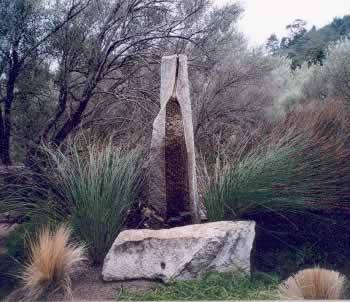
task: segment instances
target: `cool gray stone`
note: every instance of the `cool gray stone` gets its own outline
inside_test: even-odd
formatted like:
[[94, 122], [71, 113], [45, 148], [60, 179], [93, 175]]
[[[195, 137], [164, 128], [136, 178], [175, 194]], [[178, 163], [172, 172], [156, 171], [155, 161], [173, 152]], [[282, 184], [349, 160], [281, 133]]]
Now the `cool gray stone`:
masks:
[[184, 226], [170, 229], [154, 230], [145, 229], [139, 230], [127, 230], [120, 233], [113, 244], [104, 261], [102, 276], [105, 281], [118, 281], [134, 279], [159, 279], [165, 282], [173, 280], [186, 280], [196, 278], [209, 271], [225, 272], [234, 271], [250, 272], [250, 256], [255, 234], [255, 221], [243, 221], [231, 222], [227, 221]]
[[[162, 57], [161, 71], [160, 110], [154, 121], [153, 126], [149, 163], [149, 184], [148, 201], [149, 205], [156, 209], [158, 215], [166, 220], [168, 215], [169, 201], [167, 191], [166, 163], [165, 152], [167, 136], [166, 132], [167, 124], [167, 108], [170, 102], [175, 98], [180, 110], [180, 123], [183, 128], [183, 137], [185, 144], [185, 166], [178, 168], [186, 171], [183, 181], [187, 184], [186, 192], [188, 205], [190, 210], [192, 223], [198, 223], [205, 217], [204, 213], [200, 211], [196, 170], [196, 159], [190, 93], [190, 89], [188, 77], [187, 57], [184, 55], [174, 55]], [[181, 203], [183, 200], [177, 200]]]

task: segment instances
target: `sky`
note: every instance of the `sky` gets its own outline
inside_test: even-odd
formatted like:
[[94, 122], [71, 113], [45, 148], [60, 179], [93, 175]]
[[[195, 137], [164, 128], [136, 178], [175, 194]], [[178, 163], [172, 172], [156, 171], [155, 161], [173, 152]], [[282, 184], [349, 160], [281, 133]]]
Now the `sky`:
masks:
[[[313, 24], [318, 28], [331, 22], [334, 17], [350, 14], [350, 0], [239, 0], [245, 10], [239, 23], [239, 28], [244, 32], [248, 39], [250, 45], [255, 46], [265, 43], [267, 39], [272, 33], [276, 33], [279, 38], [286, 35], [285, 26], [291, 23], [297, 18], [302, 19], [307, 21], [310, 28]], [[226, 3], [237, 2], [232, 0], [212, 0], [218, 7]]]

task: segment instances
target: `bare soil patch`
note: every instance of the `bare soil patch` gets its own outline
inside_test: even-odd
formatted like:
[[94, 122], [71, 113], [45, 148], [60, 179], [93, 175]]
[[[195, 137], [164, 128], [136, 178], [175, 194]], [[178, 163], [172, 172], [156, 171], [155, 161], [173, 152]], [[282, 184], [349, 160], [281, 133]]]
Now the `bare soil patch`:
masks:
[[[72, 289], [73, 301], [105, 301], [112, 300], [116, 301], [119, 294], [126, 290], [129, 292], [137, 292], [149, 290], [156, 287], [158, 283], [150, 281], [142, 280], [115, 282], [104, 282], [101, 277], [102, 267], [88, 267], [88, 268], [75, 277], [72, 281]], [[71, 298], [67, 297], [61, 290], [48, 295], [45, 301], [72, 301]], [[4, 300], [7, 302], [18, 301], [23, 298], [20, 290], [15, 290]]]

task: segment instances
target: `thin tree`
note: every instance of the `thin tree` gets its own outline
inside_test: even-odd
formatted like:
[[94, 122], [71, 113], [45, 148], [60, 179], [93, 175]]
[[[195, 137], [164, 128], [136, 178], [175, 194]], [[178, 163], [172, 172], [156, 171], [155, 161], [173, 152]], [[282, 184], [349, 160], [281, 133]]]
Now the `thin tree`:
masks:
[[48, 9], [46, 9], [40, 1], [28, 0], [3, 0], [0, 4], [0, 74], [4, 83], [3, 93], [0, 102], [0, 158], [3, 164], [7, 166], [12, 164], [10, 151], [11, 147], [13, 104], [15, 100], [16, 86], [20, 75], [24, 70], [28, 62], [34, 56], [38, 56], [43, 50], [45, 43], [65, 25], [78, 15], [89, 5], [89, 1], [84, 3], [82, 2], [72, 1], [68, 7], [65, 14], [61, 19], [54, 22], [47, 18]]

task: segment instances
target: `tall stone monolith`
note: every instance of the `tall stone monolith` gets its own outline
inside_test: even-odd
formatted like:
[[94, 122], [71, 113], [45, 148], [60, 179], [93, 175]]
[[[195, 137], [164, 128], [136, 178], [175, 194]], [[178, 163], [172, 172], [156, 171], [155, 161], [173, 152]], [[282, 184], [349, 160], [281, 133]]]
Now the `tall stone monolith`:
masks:
[[194, 137], [190, 96], [187, 66], [187, 57], [184, 55], [175, 55], [162, 58], [161, 73], [160, 110], [153, 124], [152, 139], [150, 153], [149, 187], [148, 202], [151, 207], [155, 209], [158, 215], [169, 225], [182, 225], [200, 222], [199, 206], [197, 185]]

